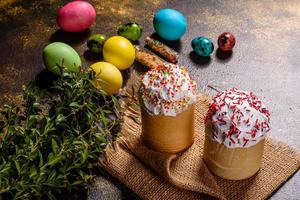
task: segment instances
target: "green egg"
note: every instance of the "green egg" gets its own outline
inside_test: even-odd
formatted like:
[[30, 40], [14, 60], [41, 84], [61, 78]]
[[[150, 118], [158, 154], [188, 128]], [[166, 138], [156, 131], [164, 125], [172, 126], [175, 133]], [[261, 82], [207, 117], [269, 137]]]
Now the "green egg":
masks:
[[76, 51], [70, 46], [64, 43], [59, 42], [55, 42], [46, 46], [43, 51], [43, 57], [44, 63], [47, 69], [54, 74], [59, 75], [61, 74], [61, 67], [64, 66], [64, 67], [67, 71], [72, 72], [78, 73], [80, 69], [81, 65], [81, 61], [80, 57]]
[[128, 23], [126, 24], [121, 26], [118, 30], [118, 35], [122, 36], [132, 41], [136, 41], [137, 40], [141, 37], [143, 29], [142, 26], [136, 23]]
[[90, 51], [94, 52], [95, 53], [101, 53], [103, 48], [104, 43], [106, 40], [106, 36], [103, 34], [94, 34], [96, 35], [92, 35], [87, 41], [87, 45]]

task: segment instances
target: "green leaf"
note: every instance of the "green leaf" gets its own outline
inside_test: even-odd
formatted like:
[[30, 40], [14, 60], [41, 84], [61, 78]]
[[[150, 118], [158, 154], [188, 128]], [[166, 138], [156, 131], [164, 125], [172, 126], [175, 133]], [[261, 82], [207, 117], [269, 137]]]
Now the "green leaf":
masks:
[[80, 106], [77, 102], [73, 102], [68, 106], [75, 108], [80, 108]]
[[38, 150], [39, 156], [39, 167], [42, 167], [44, 163], [43, 160], [43, 156], [41, 152], [39, 151], [41, 150]]
[[[48, 162], [53, 159], [53, 157], [56, 155], [52, 152], [51, 151], [48, 155], [47, 160]], [[48, 163], [44, 164], [47, 165], [47, 164]]]
[[3, 168], [1, 169], [0, 174], [8, 174], [11, 169], [11, 168], [10, 164], [5, 164]]
[[121, 108], [119, 100], [114, 96], [112, 96], [112, 99], [115, 107], [119, 110]]
[[60, 114], [56, 117], [55, 122], [56, 124], [60, 124], [62, 122], [66, 121], [66, 119], [64, 115]]
[[47, 180], [47, 173], [49, 172], [45, 171], [47, 172], [41, 172], [38, 176], [37, 181], [36, 179], [36, 183], [40, 183], [38, 184], [43, 183]]
[[76, 145], [80, 145], [85, 144], [81, 141], [73, 141], [73, 144]]
[[56, 175], [57, 173], [55, 169], [53, 170], [52, 170], [48, 177], [47, 181], [51, 183], [53, 183], [55, 181]]
[[107, 142], [105, 136], [104, 136], [99, 133], [96, 134], [96, 138], [97, 138], [99, 142], [104, 143], [106, 143]]
[[81, 153], [82, 159], [82, 163], [85, 163], [88, 157], [88, 150], [86, 146], [83, 151]]
[[52, 166], [53, 166], [59, 162], [64, 159], [64, 156], [59, 154], [59, 155], [54, 156], [51, 160], [48, 161], [47, 165]]
[[19, 176], [21, 173], [20, 166], [17, 160], [14, 160], [15, 166], [17, 170]]
[[37, 175], [37, 171], [35, 166], [33, 164], [30, 168], [29, 175], [30, 178], [32, 178]]
[[106, 114], [109, 114], [114, 113], [110, 110], [104, 110], [102, 111]]
[[46, 134], [54, 130], [55, 130], [54, 124], [53, 123], [50, 118], [47, 118], [46, 125], [44, 129], [44, 133], [42, 134]]
[[52, 151], [53, 149], [54, 154], [57, 154], [59, 150], [59, 148], [57, 144], [57, 143], [53, 137], [51, 140], [52, 147]]
[[26, 144], [29, 146], [33, 146], [33, 142], [31, 138], [29, 137], [31, 136], [26, 136], [25, 139]]
[[84, 183], [84, 181], [82, 180], [77, 180], [72, 183], [73, 186], [78, 185], [80, 185]]

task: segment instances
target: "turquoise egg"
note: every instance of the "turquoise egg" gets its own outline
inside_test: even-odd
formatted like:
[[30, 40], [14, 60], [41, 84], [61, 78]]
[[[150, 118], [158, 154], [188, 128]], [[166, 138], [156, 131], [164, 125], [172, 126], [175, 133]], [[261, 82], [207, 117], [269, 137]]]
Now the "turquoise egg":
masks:
[[212, 41], [209, 38], [205, 37], [197, 37], [192, 40], [191, 45], [196, 54], [200, 55], [201, 56], [210, 56], [214, 49], [214, 45]]
[[183, 36], [187, 29], [187, 22], [185, 16], [180, 12], [176, 10], [172, 9], [164, 9], [157, 11], [154, 17], [153, 24], [154, 28], [156, 32], [161, 38], [172, 41], [180, 39]]
[[78, 73], [80, 69], [81, 65], [81, 61], [80, 57], [76, 51], [70, 46], [64, 43], [58, 42], [54, 42], [45, 47], [43, 51], [43, 57], [44, 63], [48, 70], [53, 73], [57, 75], [61, 75], [61, 68], [63, 67], [68, 71]]
[[132, 41], [136, 41], [137, 40], [141, 37], [143, 29], [142, 26], [136, 23], [129, 23], [122, 25], [118, 30], [118, 35], [122, 36]]

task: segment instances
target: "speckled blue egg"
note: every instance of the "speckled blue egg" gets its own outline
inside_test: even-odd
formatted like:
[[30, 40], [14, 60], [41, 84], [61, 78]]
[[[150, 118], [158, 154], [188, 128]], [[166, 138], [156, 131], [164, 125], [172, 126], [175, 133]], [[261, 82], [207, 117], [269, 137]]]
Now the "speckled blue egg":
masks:
[[201, 56], [210, 56], [214, 49], [214, 45], [212, 41], [209, 38], [205, 37], [197, 37], [192, 40], [191, 45], [196, 54], [200, 55]]
[[187, 26], [187, 22], [185, 16], [180, 12], [176, 10], [172, 9], [162, 9], [155, 13], [155, 14], [153, 22], [153, 25], [156, 32], [160, 37], [166, 40], [170, 40], [171, 41], [180, 39], [184, 34], [186, 32]]

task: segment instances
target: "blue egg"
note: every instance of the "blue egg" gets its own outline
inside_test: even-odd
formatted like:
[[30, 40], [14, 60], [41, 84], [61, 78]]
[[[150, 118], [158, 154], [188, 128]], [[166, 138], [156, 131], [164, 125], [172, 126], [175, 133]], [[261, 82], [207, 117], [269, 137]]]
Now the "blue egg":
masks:
[[201, 56], [210, 56], [214, 49], [214, 45], [212, 41], [209, 38], [205, 37], [197, 37], [192, 40], [191, 45], [196, 54], [200, 55]]
[[172, 41], [180, 39], [184, 34], [186, 31], [187, 27], [187, 23], [186, 19], [184, 15], [178, 11], [173, 9], [162, 9], [155, 13], [153, 24], [153, 25], [156, 32], [161, 38]]

